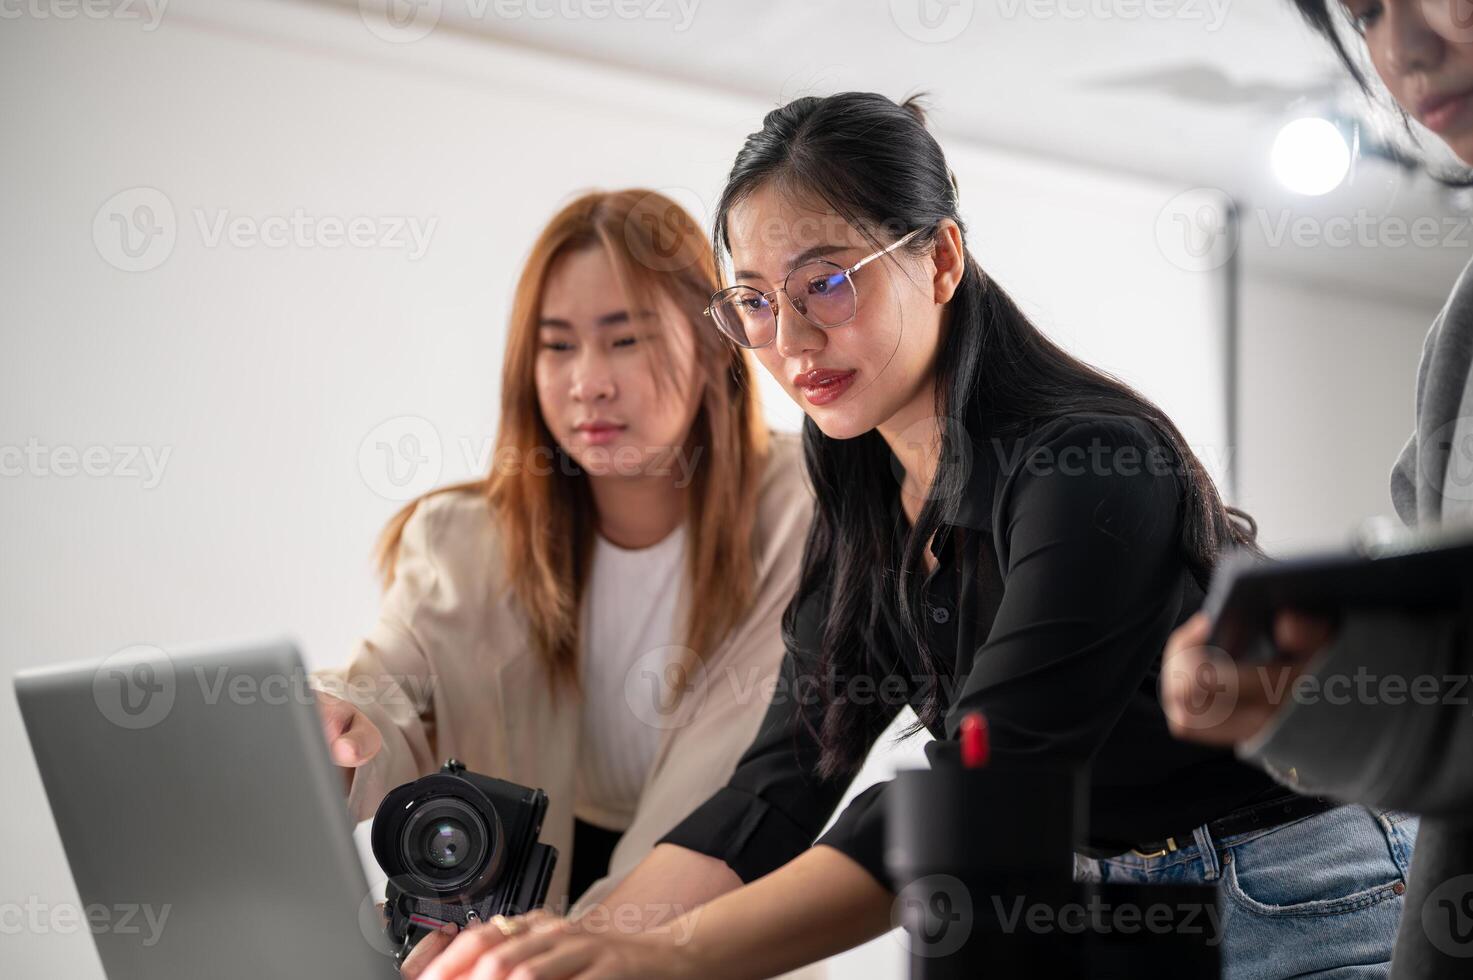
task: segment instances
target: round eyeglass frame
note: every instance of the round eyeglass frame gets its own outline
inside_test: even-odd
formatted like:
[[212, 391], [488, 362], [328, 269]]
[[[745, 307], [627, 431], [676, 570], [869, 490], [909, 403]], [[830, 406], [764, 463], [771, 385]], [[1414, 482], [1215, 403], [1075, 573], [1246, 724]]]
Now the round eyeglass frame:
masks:
[[[780, 292], [790, 307], [809, 323], [822, 329], [836, 328], [850, 322], [857, 316], [859, 307], [859, 293], [852, 277], [854, 273], [873, 261], [903, 246], [923, 231], [925, 227], [912, 230], [889, 245], [866, 256], [846, 269], [826, 260], [813, 260], [791, 268], [784, 277], [782, 285], [773, 290], [765, 292], [744, 284], [733, 285], [717, 291], [710, 296], [709, 304], [702, 312], [703, 316], [710, 317], [722, 335], [744, 349], [760, 349], [772, 345], [777, 340], [776, 321], [776, 297]], [[854, 310], [838, 323], [820, 323], [804, 313], [803, 305], [793, 301], [788, 289], [788, 283], [794, 273], [815, 266], [830, 266], [844, 277], [854, 297]], [[723, 327], [715, 312], [718, 305], [740, 290], [755, 292], [769, 304], [774, 320], [773, 336], [765, 344], [746, 344]]]

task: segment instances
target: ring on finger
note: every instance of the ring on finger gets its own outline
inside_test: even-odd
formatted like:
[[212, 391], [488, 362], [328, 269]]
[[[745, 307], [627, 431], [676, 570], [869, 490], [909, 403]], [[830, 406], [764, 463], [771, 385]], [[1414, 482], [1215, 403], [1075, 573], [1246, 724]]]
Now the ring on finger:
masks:
[[488, 920], [504, 937], [511, 938], [526, 932], [528, 928], [526, 924], [517, 920], [509, 918], [503, 915], [495, 915]]

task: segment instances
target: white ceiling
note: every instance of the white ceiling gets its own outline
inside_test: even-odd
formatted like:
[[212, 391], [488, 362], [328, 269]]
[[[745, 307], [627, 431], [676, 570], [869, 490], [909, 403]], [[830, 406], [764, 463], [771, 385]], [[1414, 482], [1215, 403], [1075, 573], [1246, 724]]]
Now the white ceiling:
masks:
[[[1257, 127], [1302, 92], [1317, 89], [1339, 74], [1329, 55], [1299, 26], [1287, 0], [844, 0], [696, 0], [689, 27], [682, 31], [672, 21], [556, 16], [475, 19], [462, 0], [446, 0], [443, 20], [539, 47], [741, 92], [774, 104], [801, 95], [863, 88], [899, 97], [919, 89], [932, 92], [937, 127], [952, 135], [1153, 175], [1227, 184], [1240, 175], [1225, 149], [1249, 150]], [[1153, 81], [1152, 74], [1185, 67], [1220, 76], [1235, 88], [1234, 100], [1220, 105], [1185, 100], [1177, 93], [1192, 86]], [[925, 29], [910, 21], [922, 3], [934, 9], [955, 38], [931, 42], [916, 39]], [[1122, 18], [1128, 11], [1166, 5], [1182, 11], [1174, 19]], [[1069, 19], [1059, 10], [1073, 12], [1118, 9], [1118, 16]], [[661, 0], [675, 21], [678, 0]], [[1028, 11], [1056, 13], [1032, 18]]]
[[[1409, 180], [1381, 161], [1365, 161], [1347, 186], [1321, 199], [1306, 199], [1279, 188], [1268, 170], [1269, 145], [1286, 115], [1349, 85], [1327, 47], [1303, 26], [1288, 0], [694, 0], [419, 0], [440, 5], [439, 29], [449, 28], [740, 94], [772, 106], [797, 96], [863, 88], [898, 98], [920, 90], [931, 93], [932, 123], [942, 142], [965, 140], [1162, 179], [1174, 187], [1220, 187], [1244, 207], [1244, 265], [1399, 294], [1428, 303], [1439, 301], [1468, 257], [1467, 249], [1378, 247], [1374, 249], [1266, 247], [1262, 230], [1280, 226], [1285, 215], [1397, 214], [1408, 217], [1452, 214], [1446, 193], [1425, 178]], [[648, 17], [619, 17], [620, 10], [646, 10]]]

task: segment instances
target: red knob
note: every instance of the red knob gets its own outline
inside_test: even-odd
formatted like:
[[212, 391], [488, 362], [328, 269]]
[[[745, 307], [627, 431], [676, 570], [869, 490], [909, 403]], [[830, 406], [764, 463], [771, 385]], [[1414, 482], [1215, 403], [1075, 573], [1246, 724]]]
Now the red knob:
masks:
[[990, 744], [987, 724], [982, 712], [972, 712], [963, 718], [960, 728], [960, 739], [962, 763], [965, 768], [978, 768], [987, 764], [990, 754]]

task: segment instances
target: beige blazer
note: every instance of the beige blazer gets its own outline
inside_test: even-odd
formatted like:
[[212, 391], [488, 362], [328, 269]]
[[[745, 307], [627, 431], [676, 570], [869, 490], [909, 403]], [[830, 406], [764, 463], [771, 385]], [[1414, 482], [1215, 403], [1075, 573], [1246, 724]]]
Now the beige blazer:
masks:
[[[388, 790], [435, 770], [453, 756], [473, 771], [544, 789], [551, 798], [541, 837], [561, 854], [548, 895], [548, 907], [566, 910], [580, 716], [573, 698], [552, 699], [523, 621], [503, 585], [514, 569], [504, 567], [496, 527], [483, 496], [462, 492], [439, 494], [424, 501], [407, 521], [396, 561], [394, 581], [383, 597], [380, 616], [345, 668], [315, 672], [314, 685], [342, 693], [341, 684], [384, 735], [381, 753], [353, 776], [348, 805], [357, 820], [369, 819]], [[678, 710], [665, 716], [642, 710], [661, 730], [659, 747], [632, 822], [612, 854], [608, 875], [590, 889], [581, 905], [607, 894], [652, 848], [656, 840], [724, 785], [756, 732], [784, 652], [780, 617], [796, 586], [813, 503], [796, 434], [773, 433], [770, 460], [761, 485], [756, 530], [758, 552], [756, 600], [748, 615], [704, 662], [704, 673]]]

